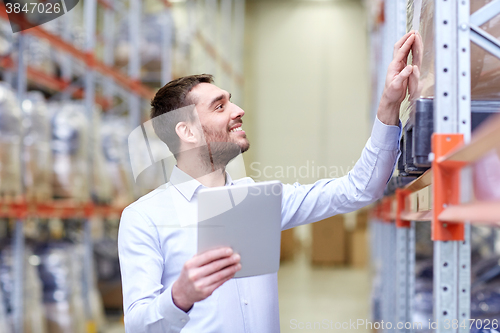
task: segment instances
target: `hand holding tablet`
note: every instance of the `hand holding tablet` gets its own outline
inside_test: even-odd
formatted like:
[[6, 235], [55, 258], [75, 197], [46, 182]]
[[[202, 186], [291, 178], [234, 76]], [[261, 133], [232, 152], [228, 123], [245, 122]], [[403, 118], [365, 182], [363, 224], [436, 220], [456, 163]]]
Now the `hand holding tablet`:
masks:
[[281, 204], [282, 184], [276, 181], [204, 189], [199, 191], [198, 204], [198, 253], [221, 247], [231, 247], [233, 251], [241, 256], [241, 270], [236, 273], [234, 277], [242, 277], [273, 273], [277, 272], [279, 268], [281, 232]]

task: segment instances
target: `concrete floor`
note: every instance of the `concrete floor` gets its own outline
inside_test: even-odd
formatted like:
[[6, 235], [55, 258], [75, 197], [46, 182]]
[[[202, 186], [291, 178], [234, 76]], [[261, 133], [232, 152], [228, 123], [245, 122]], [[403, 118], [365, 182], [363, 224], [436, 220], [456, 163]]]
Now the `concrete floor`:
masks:
[[[368, 269], [335, 268], [329, 267], [312, 267], [305, 255], [300, 255], [294, 261], [282, 263], [278, 274], [279, 284], [280, 318], [282, 333], [297, 332], [314, 332], [333, 331], [340, 332], [355, 331], [361, 333], [369, 332], [364, 325], [355, 330], [349, 323], [359, 320], [367, 321], [370, 317], [369, 302], [371, 284]], [[123, 333], [124, 329], [121, 324], [111, 324], [105, 333]]]
[[[279, 285], [280, 319], [282, 333], [295, 332], [318, 332], [329, 330], [338, 332], [347, 331], [353, 331], [350, 321], [355, 322], [359, 319], [366, 322], [370, 317], [370, 300], [371, 281], [367, 269], [355, 269], [339, 267], [312, 267], [305, 255], [301, 255], [292, 262], [282, 263], [278, 275]], [[369, 332], [363, 328], [356, 329], [356, 332]]]

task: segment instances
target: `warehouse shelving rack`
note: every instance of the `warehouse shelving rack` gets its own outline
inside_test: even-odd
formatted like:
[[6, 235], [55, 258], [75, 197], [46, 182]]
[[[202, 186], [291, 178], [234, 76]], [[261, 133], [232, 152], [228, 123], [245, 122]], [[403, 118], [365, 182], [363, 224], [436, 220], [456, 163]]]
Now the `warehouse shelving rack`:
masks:
[[[432, 168], [403, 188], [397, 189], [395, 194], [384, 198], [373, 208], [372, 221], [373, 238], [372, 250], [375, 266], [382, 273], [381, 319], [386, 323], [390, 322], [393, 328], [384, 327], [385, 331], [412, 332], [415, 326], [399, 327], [397, 323], [412, 323], [412, 301], [414, 286], [415, 252], [415, 223], [422, 221], [431, 221], [434, 250], [434, 284], [433, 288], [434, 318], [436, 325], [430, 327], [438, 332], [469, 332], [470, 306], [470, 225], [477, 223], [493, 225], [500, 221], [500, 202], [470, 202], [472, 195], [472, 174], [469, 165], [500, 145], [500, 117], [496, 117], [471, 136], [470, 120], [470, 40], [500, 59], [500, 42], [478, 27], [500, 13], [500, 0], [493, 0], [470, 16], [469, 0], [450, 1], [446, 0], [435, 0], [435, 71], [436, 79], [434, 99], [434, 133], [432, 139]], [[385, 69], [392, 58], [392, 46], [405, 32], [406, 0], [386, 0], [385, 5], [386, 21], [385, 48], [389, 53], [385, 58]], [[417, 192], [431, 187], [432, 208], [419, 209], [415, 196]], [[444, 324], [448, 321], [458, 320], [458, 326]], [[385, 77], [380, 76], [377, 83], [383, 87]], [[467, 324], [460, 326], [464, 319]], [[426, 328], [430, 323], [422, 323]]]
[[[140, 0], [130, 0], [129, 9], [131, 49], [128, 75], [113, 67], [113, 44], [108, 42], [113, 37], [114, 15], [119, 8], [117, 1], [109, 0], [85, 0], [83, 5], [85, 28], [85, 44], [83, 50], [76, 48], [64, 35], [56, 36], [40, 26], [32, 27], [19, 33], [18, 59], [4, 58], [0, 61], [0, 66], [9, 71], [17, 71], [17, 97], [21, 103], [27, 87], [27, 80], [31, 80], [39, 85], [65, 94], [69, 97], [84, 98], [88, 120], [92, 119], [95, 103], [100, 104], [106, 110], [112, 106], [113, 93], [120, 93], [129, 99], [131, 125], [137, 126], [141, 123], [140, 98], [150, 100], [154, 95], [154, 91], [139, 81], [140, 67], [139, 47], [140, 19], [141, 13]], [[89, 202], [79, 203], [69, 201], [31, 202], [21, 199], [1, 202], [0, 216], [16, 219], [13, 241], [14, 260], [13, 313], [14, 333], [23, 332], [23, 318], [24, 244], [23, 221], [26, 217], [47, 218], [82, 218], [83, 222], [85, 252], [84, 257], [83, 290], [87, 323], [86, 332], [96, 332], [95, 323], [92, 322], [89, 295], [93, 277], [93, 253], [89, 218], [97, 215], [107, 217], [120, 215], [122, 207], [95, 205]], [[62, 78], [52, 77], [29, 66], [24, 58], [23, 51], [27, 34], [47, 40], [53, 48], [64, 53], [68, 58], [62, 69]], [[105, 32], [104, 61], [98, 60], [95, 54], [96, 14], [98, 2], [105, 10], [104, 19]], [[74, 88], [70, 82], [72, 61], [79, 61], [87, 67], [83, 78], [84, 88]], [[165, 43], [163, 50], [163, 82], [170, 80], [171, 62], [166, 53], [170, 53], [171, 43]], [[104, 96], [95, 96], [96, 73], [103, 75], [105, 83]], [[22, 27], [30, 27], [22, 15], [11, 15], [10, 19]], [[4, 5], [0, 4], [0, 15], [1, 19], [8, 19]], [[170, 7], [168, 2], [164, 0], [166, 11]], [[68, 25], [70, 19], [62, 17]]]
[[[139, 126], [143, 120], [141, 109], [154, 95], [154, 90], [141, 82], [140, 33], [143, 1], [139, 0], [84, 0], [83, 5], [83, 19], [85, 30], [85, 43], [81, 49], [72, 43], [69, 29], [65, 29], [59, 37], [40, 26], [31, 27], [22, 15], [7, 15], [4, 3], [0, 4], [0, 20], [11, 20], [22, 27], [30, 27], [29, 29], [19, 32], [17, 51], [20, 56], [16, 59], [6, 56], [0, 58], [0, 66], [10, 84], [15, 83], [18, 99], [21, 103], [26, 92], [28, 81], [61, 94], [64, 99], [76, 98], [84, 100], [88, 119], [92, 119], [95, 104], [99, 104], [104, 111], [112, 112], [124, 106], [129, 108], [129, 120], [132, 128]], [[84, 278], [85, 312], [87, 320], [87, 332], [92, 333], [97, 331], [95, 324], [91, 319], [89, 289], [93, 282], [93, 247], [90, 231], [90, 218], [94, 216], [115, 217], [120, 215], [123, 207], [58, 200], [47, 202], [29, 202], [22, 198], [2, 199], [0, 201], [0, 217], [15, 220], [12, 243], [14, 259], [13, 313], [14, 333], [23, 333], [23, 289], [25, 241], [24, 242], [23, 220], [29, 217], [44, 218], [81, 218], [83, 222], [85, 253], [84, 258]], [[191, 43], [196, 40], [202, 48], [201, 57], [208, 59], [232, 81], [231, 86], [240, 90], [236, 97], [242, 94], [244, 12], [245, 0], [220, 0], [220, 13], [225, 19], [218, 29], [213, 22], [214, 17], [205, 16], [199, 28], [197, 24], [200, 7], [202, 13], [210, 7], [217, 13], [218, 7], [218, 0], [186, 0], [189, 19]], [[61, 77], [51, 76], [27, 64], [23, 51], [25, 47], [27, 35], [47, 41], [52, 48], [64, 54], [66, 60], [61, 63]], [[172, 4], [167, 0], [158, 0], [163, 6], [166, 29], [162, 29], [161, 42], [161, 85], [169, 82], [172, 78], [174, 23], [172, 15]], [[114, 66], [113, 40], [116, 35], [116, 20], [121, 17], [127, 17], [129, 21], [128, 29], [130, 46], [127, 74]], [[99, 5], [103, 11], [102, 58], [98, 57], [96, 51], [97, 40], [96, 35], [97, 9]], [[79, 82], [72, 82], [72, 62], [80, 62], [86, 69]], [[72, 11], [60, 18], [66, 28], [70, 28]], [[113, 105], [115, 95], [120, 96], [123, 101], [121, 105]], [[212, 24], [211, 36], [205, 32], [208, 24]], [[95, 92], [98, 81], [102, 87], [100, 95]], [[210, 72], [208, 66], [201, 66], [203, 71]], [[228, 38], [231, 31], [234, 35]]]

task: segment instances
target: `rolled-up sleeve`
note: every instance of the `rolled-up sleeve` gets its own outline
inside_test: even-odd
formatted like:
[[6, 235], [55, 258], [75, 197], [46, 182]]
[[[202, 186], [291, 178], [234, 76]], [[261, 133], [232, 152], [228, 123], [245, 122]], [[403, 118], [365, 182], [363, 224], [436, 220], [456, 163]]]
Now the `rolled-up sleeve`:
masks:
[[171, 285], [165, 289], [161, 282], [164, 266], [164, 260], [156, 226], [145, 218], [137, 211], [129, 207], [123, 211], [120, 223], [118, 241], [119, 256], [122, 279], [123, 296], [124, 300], [125, 328], [127, 333], [169, 333], [180, 332], [189, 320], [189, 315], [175, 306], [172, 299]]
[[363, 207], [379, 199], [383, 194], [385, 187], [393, 172], [399, 152], [399, 142], [401, 134], [401, 124], [394, 126], [384, 124], [377, 118], [374, 123], [371, 135], [364, 148], [360, 158], [350, 172], [343, 177], [332, 179], [323, 179], [308, 185], [303, 185], [296, 183], [292, 185], [288, 184], [283, 186], [282, 209], [282, 228], [286, 229], [304, 224], [318, 221], [337, 214], [350, 212]]

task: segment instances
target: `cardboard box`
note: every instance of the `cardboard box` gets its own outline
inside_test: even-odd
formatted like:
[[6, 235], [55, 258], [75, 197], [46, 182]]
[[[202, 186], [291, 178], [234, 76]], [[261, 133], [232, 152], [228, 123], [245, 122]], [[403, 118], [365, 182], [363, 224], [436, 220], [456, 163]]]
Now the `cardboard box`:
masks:
[[369, 218], [369, 210], [367, 209], [361, 209], [356, 212], [356, 222], [355, 229], [364, 230], [365, 230], [368, 228]]
[[281, 236], [281, 244], [280, 261], [284, 261], [291, 260], [294, 258], [295, 254], [297, 251], [298, 242], [297, 242], [295, 237], [294, 228], [290, 229], [289, 229], [282, 231]]
[[417, 192], [418, 200], [418, 211], [424, 211], [429, 210], [432, 208], [431, 187], [429, 186]]
[[337, 215], [312, 224], [312, 263], [319, 265], [344, 265], [346, 261], [346, 234], [343, 215]]
[[367, 267], [369, 260], [369, 248], [368, 231], [366, 230], [356, 229], [348, 233], [348, 262], [349, 266], [357, 268], [363, 268]]

